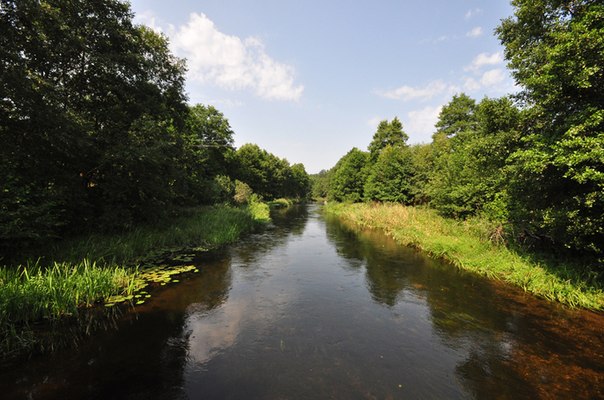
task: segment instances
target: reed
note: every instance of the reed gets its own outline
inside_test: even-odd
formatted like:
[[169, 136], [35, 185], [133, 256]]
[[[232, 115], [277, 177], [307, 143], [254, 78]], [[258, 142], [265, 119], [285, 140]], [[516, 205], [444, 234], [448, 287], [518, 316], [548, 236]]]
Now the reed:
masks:
[[600, 277], [587, 265], [569, 260], [558, 260], [546, 257], [521, 249], [516, 249], [506, 245], [501, 236], [500, 227], [484, 219], [476, 218], [460, 221], [441, 217], [433, 209], [417, 207], [407, 207], [396, 204], [330, 204], [324, 207], [325, 212], [335, 215], [360, 227], [380, 229], [401, 244], [416, 247], [436, 258], [440, 258], [449, 262], [459, 268], [518, 286], [535, 295], [573, 307], [580, 307], [595, 310], [604, 310], [604, 286]]

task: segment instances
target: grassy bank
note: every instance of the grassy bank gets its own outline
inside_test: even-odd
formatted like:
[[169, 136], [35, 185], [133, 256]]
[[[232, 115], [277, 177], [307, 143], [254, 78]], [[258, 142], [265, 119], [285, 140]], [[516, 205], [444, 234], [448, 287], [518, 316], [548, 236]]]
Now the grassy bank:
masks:
[[155, 224], [139, 227], [127, 232], [115, 235], [95, 234], [64, 241], [58, 245], [48, 250], [43, 259], [53, 261], [78, 262], [84, 259], [95, 260], [102, 260], [106, 263], [122, 263], [135, 264], [166, 251], [184, 247], [212, 248], [233, 242], [239, 238], [241, 234], [252, 230], [259, 223], [266, 222], [270, 219], [268, 207], [263, 203], [252, 203], [244, 207], [215, 206], [191, 209], [184, 211], [175, 219], [161, 221]]
[[[253, 203], [245, 207], [215, 206], [188, 210], [175, 219], [137, 228], [125, 233], [110, 235], [91, 234], [87, 236], [68, 240], [46, 250], [46, 254], [35, 257], [19, 265], [0, 267], [0, 351], [5, 355], [35, 346], [36, 338], [32, 336], [32, 325], [42, 321], [54, 321], [66, 316], [76, 315], [83, 308], [117, 298], [132, 299], [135, 292], [143, 287], [148, 276], [152, 282], [158, 279], [158, 273], [137, 268], [139, 264], [153, 260], [183, 248], [209, 249], [234, 242], [243, 234], [251, 231], [259, 225], [269, 220], [269, 209], [265, 203]], [[161, 280], [175, 271], [164, 271]]]
[[523, 253], [509, 248], [499, 242], [497, 229], [486, 221], [478, 219], [463, 221], [452, 220], [440, 217], [434, 210], [397, 205], [355, 204], [330, 204], [324, 207], [327, 213], [335, 215], [361, 227], [382, 229], [401, 244], [413, 246], [422, 250], [434, 257], [443, 259], [462, 269], [516, 285], [535, 295], [571, 306], [597, 310], [604, 310], [604, 288], [597, 275], [584, 266], [544, 259], [528, 253]]

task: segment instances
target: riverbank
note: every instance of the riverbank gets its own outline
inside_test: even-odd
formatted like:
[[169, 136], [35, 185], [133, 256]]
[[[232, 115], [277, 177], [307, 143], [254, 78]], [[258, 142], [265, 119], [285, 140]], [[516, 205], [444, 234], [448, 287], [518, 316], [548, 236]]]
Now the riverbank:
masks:
[[495, 227], [486, 221], [477, 219], [464, 221], [459, 221], [440, 217], [434, 210], [391, 204], [330, 204], [324, 207], [326, 213], [334, 215], [359, 227], [382, 230], [401, 244], [415, 247], [433, 256], [447, 261], [459, 268], [513, 284], [535, 295], [573, 307], [580, 307], [593, 310], [604, 310], [604, 289], [602, 283], [596, 280], [597, 276], [585, 266], [544, 259], [533, 254], [523, 253], [509, 248], [498, 239]]
[[94, 234], [67, 240], [18, 265], [0, 267], [0, 350], [2, 357], [36, 347], [38, 340], [33, 332], [32, 326], [41, 322], [52, 322], [64, 317], [77, 316], [81, 309], [117, 299], [133, 300], [136, 292], [144, 288], [148, 280], [161, 280], [172, 275], [172, 271], [164, 271], [162, 276], [158, 276], [157, 271], [150, 273], [139, 265], [150, 264], [166, 255], [184, 248], [193, 248], [197, 251], [208, 250], [234, 242], [242, 235], [269, 221], [269, 209], [265, 203], [252, 203], [244, 207], [216, 206], [185, 210], [175, 219], [141, 227], [123, 233], [111, 235]]

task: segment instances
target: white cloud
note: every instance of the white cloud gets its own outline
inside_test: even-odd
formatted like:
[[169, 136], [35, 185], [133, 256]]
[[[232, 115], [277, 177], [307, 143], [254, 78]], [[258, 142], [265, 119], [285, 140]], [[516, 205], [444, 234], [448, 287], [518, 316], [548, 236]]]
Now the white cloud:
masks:
[[263, 43], [257, 38], [249, 37], [244, 39], [220, 32], [212, 21], [204, 14], [191, 13], [188, 23], [177, 28], [171, 27], [169, 34], [172, 50], [179, 56], [187, 59], [188, 75], [189, 79], [205, 84], [212, 84], [230, 90], [251, 89], [260, 97], [275, 100], [299, 100], [305, 87], [294, 82], [294, 67], [274, 60], [266, 52]]
[[228, 108], [235, 108], [240, 107], [244, 105], [244, 102], [240, 101], [241, 100], [221, 99], [210, 99], [202, 103], [209, 104], [216, 106], [220, 106]]
[[402, 86], [391, 90], [378, 92], [378, 94], [384, 97], [397, 100], [400, 99], [404, 101], [408, 101], [417, 99], [422, 100], [428, 100], [438, 95], [448, 92], [454, 92], [457, 88], [454, 86], [447, 84], [441, 80], [437, 80], [429, 83], [423, 87]]
[[493, 69], [485, 72], [482, 76], [480, 80], [481, 85], [488, 87], [497, 85], [501, 83], [505, 80], [505, 72], [501, 69]]
[[429, 142], [434, 131], [434, 127], [438, 119], [439, 114], [443, 106], [439, 105], [440, 106], [433, 107], [429, 106], [421, 109], [408, 112], [406, 121], [405, 129], [410, 135], [410, 141], [415, 143], [422, 142]]
[[469, 19], [482, 13], [483, 10], [479, 8], [475, 8], [467, 11], [465, 15], [465, 19]]
[[465, 91], [475, 91], [481, 88], [480, 82], [476, 81], [474, 78], [466, 77], [464, 80], [463, 87]]
[[464, 68], [465, 71], [477, 71], [485, 66], [495, 65], [499, 64], [503, 62], [503, 56], [502, 52], [496, 52], [491, 54], [487, 53], [480, 53], [473, 59], [472, 63]]
[[367, 125], [372, 128], [377, 128], [378, 125], [384, 118], [377, 116], [371, 118], [367, 121]]
[[468, 37], [474, 38], [482, 36], [483, 32], [483, 31], [482, 27], [478, 26], [474, 28], [465, 34]]

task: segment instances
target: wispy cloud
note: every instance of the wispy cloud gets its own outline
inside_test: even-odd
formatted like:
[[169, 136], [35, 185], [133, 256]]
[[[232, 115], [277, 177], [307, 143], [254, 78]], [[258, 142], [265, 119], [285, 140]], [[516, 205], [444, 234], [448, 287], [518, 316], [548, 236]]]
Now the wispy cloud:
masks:
[[203, 84], [209, 84], [230, 90], [251, 89], [258, 97], [273, 100], [298, 101], [302, 95], [304, 86], [295, 82], [295, 70], [293, 66], [277, 61], [270, 56], [261, 40], [253, 37], [242, 38], [219, 31], [212, 20], [202, 13], [191, 13], [188, 22], [178, 27], [172, 26], [163, 27], [152, 13], [137, 13], [137, 22], [143, 23], [155, 30], [166, 33], [170, 39], [170, 47], [175, 54], [187, 60], [188, 79]]
[[464, 67], [464, 71], [478, 71], [483, 67], [488, 66], [497, 65], [503, 62], [503, 56], [502, 52], [496, 52], [491, 54], [487, 53], [481, 53], [476, 56], [468, 66]]
[[408, 112], [406, 121], [405, 130], [410, 135], [410, 139], [414, 142], [429, 142], [439, 115], [443, 105], [439, 105], [434, 107], [429, 106], [416, 110]]
[[468, 10], [465, 14], [465, 19], [470, 19], [476, 16], [481, 14], [483, 11], [482, 9], [478, 8]]
[[482, 27], [478, 26], [476, 27], [473, 28], [473, 29], [466, 33], [466, 37], [469, 37], [474, 38], [479, 37], [483, 35], [483, 31]]
[[429, 100], [436, 96], [440, 95], [447, 92], [453, 92], [457, 89], [454, 86], [447, 84], [441, 80], [437, 80], [429, 83], [423, 87], [413, 87], [405, 85], [391, 90], [381, 91], [377, 91], [377, 94], [383, 97], [391, 99], [407, 101], [414, 100]]
[[505, 74], [504, 69], [498, 68], [496, 69], [492, 69], [483, 73], [481, 77], [480, 82], [483, 86], [487, 87], [491, 87], [497, 85], [501, 83], [505, 80]]
[[376, 128], [381, 121], [385, 119], [384, 118], [377, 116], [375, 116], [367, 120], [367, 125], [372, 128]]

